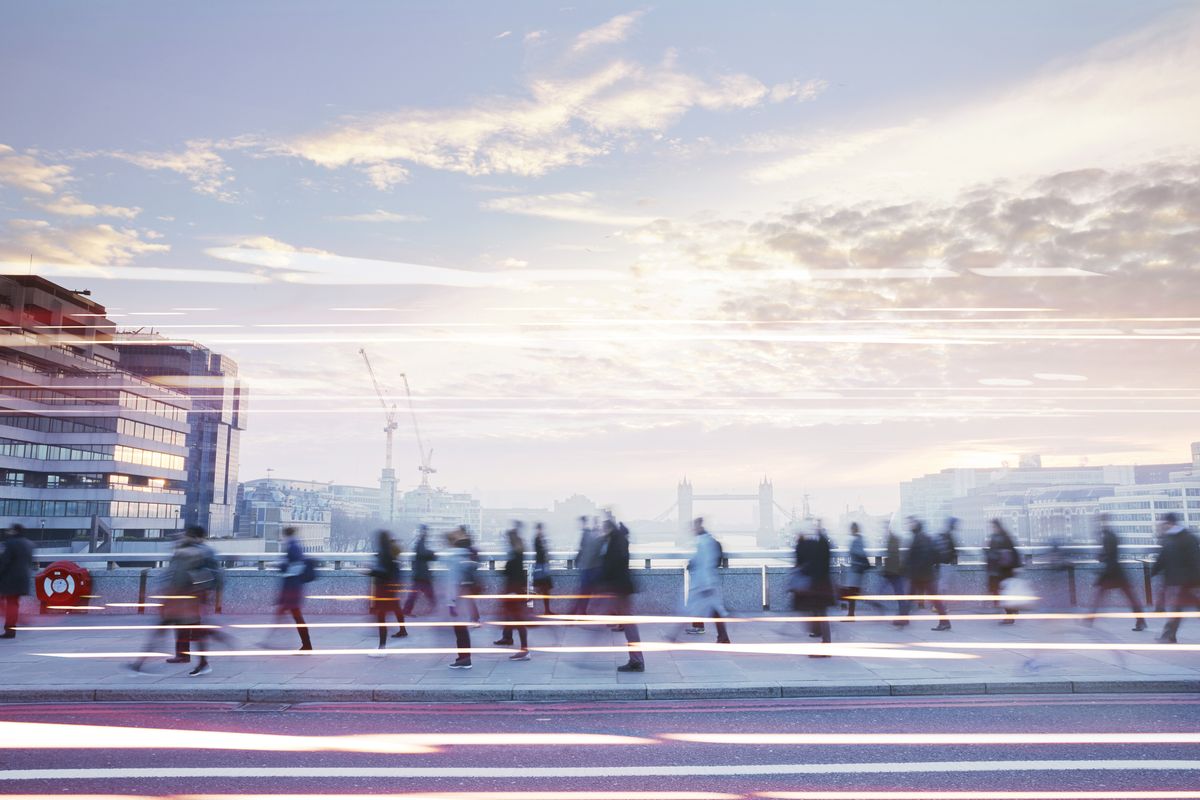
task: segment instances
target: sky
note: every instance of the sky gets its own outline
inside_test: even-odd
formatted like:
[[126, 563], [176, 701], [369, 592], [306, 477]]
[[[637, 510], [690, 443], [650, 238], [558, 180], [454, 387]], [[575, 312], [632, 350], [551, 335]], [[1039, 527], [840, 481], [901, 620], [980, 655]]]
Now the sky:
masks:
[[[358, 350], [365, 347], [388, 394], [403, 406], [403, 373], [441, 486], [476, 492], [488, 506], [543, 506], [578, 491], [633, 518], [665, 512], [685, 475], [700, 492], [750, 492], [768, 475], [779, 501], [834, 516], [848, 506], [893, 511], [900, 481], [951, 466], [998, 466], [1035, 452], [1049, 465], [1180, 462], [1200, 433], [1196, 412], [1200, 326], [1200, 10], [1181, 2], [592, 3], [54, 3], [0, 5], [0, 267], [88, 289], [120, 325], [198, 341], [235, 358], [253, 395], [242, 445], [242, 480], [266, 475], [373, 485], [382, 465], [384, 418]], [[419, 482], [411, 420], [401, 419], [395, 455], [402, 485]], [[749, 507], [707, 511], [728, 520], [749, 518]]]

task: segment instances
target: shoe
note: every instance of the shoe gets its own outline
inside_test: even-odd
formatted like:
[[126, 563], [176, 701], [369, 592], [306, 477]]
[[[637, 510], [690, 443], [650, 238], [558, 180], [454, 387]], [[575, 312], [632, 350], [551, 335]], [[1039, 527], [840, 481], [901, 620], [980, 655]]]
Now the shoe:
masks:
[[1132, 630], [1135, 632], [1139, 632], [1147, 630], [1148, 626], [1144, 620], [1139, 619]]
[[406, 638], [409, 634], [405, 629], [401, 629], [401, 630], [394, 634], [393, 634], [391, 638]]
[[16, 631], [9, 630], [0, 635], [0, 639], [14, 639], [16, 636]]
[[724, 639], [719, 639], [715, 642], [718, 644], [731, 644], [731, 643], [730, 639], [726, 638]]
[[937, 631], [946, 631], [951, 630], [951, 626], [948, 622], [944, 624], [939, 624], [930, 630]]
[[1177, 644], [1177, 640], [1175, 636], [1171, 636], [1164, 634], [1156, 638], [1155, 642], [1162, 644]]
[[378, 649], [367, 654], [370, 658], [382, 658], [387, 655], [382, 647]]
[[831, 658], [832, 656], [828, 654], [811, 654], [807, 657], [812, 658]]
[[532, 656], [526, 651], [521, 651], [510, 656], [509, 659], [511, 661], [530, 661]]
[[307, 644], [302, 644], [299, 648], [300, 651], [312, 651], [313, 647], [311, 643], [305, 643]]
[[452, 669], [472, 669], [472, 664], [469, 659], [457, 659], [448, 666]]
[[206, 664], [199, 664], [187, 674], [194, 677], [209, 674], [213, 671], [209, 664], [205, 663]]
[[811, 638], [818, 638], [822, 635], [819, 633], [811, 632], [807, 635]]
[[643, 673], [645, 669], [644, 663], [634, 662], [629, 662], [616, 668], [618, 672], [629, 673]]
[[694, 628], [688, 628], [685, 632], [691, 635], [702, 635], [706, 632], [702, 629]]
[[1006, 619], [1000, 621], [998, 625], [1011, 625], [1015, 624], [1016, 619]]
[[493, 645], [510, 646], [514, 644], [513, 640], [509, 639], [502, 639], [494, 640]]
[[909, 623], [906, 621], [901, 620], [899, 621], [893, 621], [892, 624], [894, 628], [901, 629], [906, 627]]
[[617, 632], [624, 632], [626, 626], [622, 625], [613, 625], [615, 626], [610, 626], [612, 631]]
[[134, 664], [126, 664], [123, 668], [134, 675], [145, 676], [149, 674], [142, 670], [140, 664], [132, 663]]
[[166, 663], [172, 664], [187, 663], [191, 662], [190, 656], [177, 655], [177, 656], [170, 658], [166, 659]]

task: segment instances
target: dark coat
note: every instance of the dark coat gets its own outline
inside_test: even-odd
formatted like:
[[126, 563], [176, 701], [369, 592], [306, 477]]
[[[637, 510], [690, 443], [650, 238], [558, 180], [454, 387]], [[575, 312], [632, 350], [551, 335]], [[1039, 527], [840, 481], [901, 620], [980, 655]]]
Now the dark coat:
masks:
[[524, 565], [524, 551], [510, 550], [503, 569], [505, 590], [506, 594], [524, 594], [527, 589], [527, 572]]
[[1102, 568], [1095, 585], [1104, 588], [1112, 589], [1119, 588], [1128, 584], [1128, 579], [1119, 561], [1119, 539], [1116, 533], [1106, 526], [1102, 531], [1101, 538], [1101, 553], [1099, 558]]
[[1009, 578], [1013, 576], [1019, 564], [1019, 555], [1014, 543], [1009, 535], [999, 533], [991, 535], [985, 554], [987, 575], [992, 578], [1002, 580]]
[[906, 563], [906, 574], [910, 581], [918, 582], [928, 582], [935, 579], [937, 567], [941, 560], [941, 556], [936, 544], [932, 538], [922, 531], [915, 532], [909, 547]]
[[31, 542], [23, 536], [11, 535], [4, 538], [0, 545], [0, 596], [22, 596], [31, 594], [32, 584], [32, 575], [34, 571], [33, 550]]
[[620, 597], [627, 597], [637, 592], [629, 567], [629, 553], [628, 530], [622, 525], [615, 528], [607, 537], [607, 546], [602, 557], [600, 582], [607, 592]]
[[372, 608], [377, 609], [381, 606], [389, 607], [396, 601], [400, 589], [401, 569], [390, 541], [377, 551], [371, 570], [372, 584]]
[[279, 601], [279, 605], [283, 609], [299, 608], [303, 603], [304, 589], [303, 565], [305, 558], [302, 548], [296, 538], [292, 537], [287, 545], [286, 556], [280, 567], [284, 574]]
[[414, 581], [431, 581], [431, 574], [430, 563], [437, 559], [436, 553], [428, 547], [426, 535], [419, 535], [414, 546], [414, 555], [412, 565], [412, 577]]
[[1151, 573], [1164, 575], [1164, 581], [1167, 586], [1188, 587], [1200, 587], [1200, 541], [1188, 528], [1182, 528], [1175, 532], [1165, 534], [1161, 540], [1161, 550]]
[[797, 593], [795, 599], [797, 606], [810, 607], [831, 605], [834, 601], [834, 593], [831, 568], [832, 547], [826, 534], [822, 532], [815, 537], [802, 537], [797, 540], [795, 552], [795, 569], [802, 575], [808, 578], [808, 590], [802, 594]]
[[549, 569], [549, 552], [544, 535], [537, 535], [534, 539], [535, 560], [533, 574], [533, 584], [544, 591], [552, 586], [552, 580]]

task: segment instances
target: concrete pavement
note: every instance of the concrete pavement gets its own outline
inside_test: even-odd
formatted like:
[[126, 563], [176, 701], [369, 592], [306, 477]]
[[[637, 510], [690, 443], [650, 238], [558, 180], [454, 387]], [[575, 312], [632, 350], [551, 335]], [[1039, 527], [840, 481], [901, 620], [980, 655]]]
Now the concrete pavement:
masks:
[[[924, 617], [902, 630], [868, 618], [833, 623], [834, 644], [829, 650], [808, 637], [805, 625], [768, 616], [730, 625], [733, 645], [717, 645], [711, 626], [705, 636], [680, 636], [678, 645], [665, 641], [672, 625], [642, 624], [648, 666], [644, 673], [620, 674], [614, 668], [627, 657], [623, 636], [599, 625], [583, 627], [534, 627], [530, 634], [532, 659], [526, 663], [507, 660], [514, 648], [492, 646], [499, 630], [490, 624], [473, 630], [474, 666], [469, 672], [446, 668], [455, 653], [450, 630], [416, 619], [406, 640], [389, 639], [386, 658], [367, 658], [375, 648], [374, 622], [346, 616], [309, 618], [316, 651], [262, 650], [258, 645], [269, 617], [226, 615], [211, 618], [235, 639], [212, 652], [212, 674], [189, 678], [189, 666], [162, 663], [172, 646], [164, 636], [146, 673], [136, 675], [123, 668], [133, 653], [144, 652], [148, 631], [129, 626], [157, 624], [154, 616], [82, 616], [28, 619], [16, 639], [0, 641], [0, 702], [172, 699], [275, 702], [332, 701], [523, 701], [961, 694], [1122, 692], [1200, 692], [1200, 648], [1186, 644], [1188, 633], [1200, 627], [1194, 620], [1184, 623], [1182, 645], [1156, 645], [1157, 620], [1148, 632], [1132, 633], [1130, 619], [1103, 619], [1090, 629], [1073, 620], [1022, 618], [1013, 626], [982, 619], [957, 620], [951, 632], [931, 632], [933, 617]], [[296, 632], [289, 627], [271, 632], [276, 648], [296, 647]], [[830, 654], [832, 658], [807, 658], [811, 654]]]

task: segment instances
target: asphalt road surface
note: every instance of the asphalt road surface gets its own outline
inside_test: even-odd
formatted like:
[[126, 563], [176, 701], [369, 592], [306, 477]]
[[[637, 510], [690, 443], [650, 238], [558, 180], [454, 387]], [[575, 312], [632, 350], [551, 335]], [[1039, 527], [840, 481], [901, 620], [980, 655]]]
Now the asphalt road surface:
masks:
[[827, 798], [1200, 798], [1200, 695], [1088, 696], [841, 699], [608, 703], [527, 705], [305, 704], [300, 705], [185, 703], [0, 706], [0, 793], [8, 795], [333, 795], [385, 793], [410, 797], [578, 799]]

